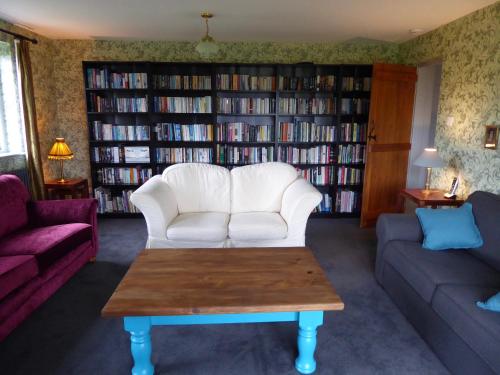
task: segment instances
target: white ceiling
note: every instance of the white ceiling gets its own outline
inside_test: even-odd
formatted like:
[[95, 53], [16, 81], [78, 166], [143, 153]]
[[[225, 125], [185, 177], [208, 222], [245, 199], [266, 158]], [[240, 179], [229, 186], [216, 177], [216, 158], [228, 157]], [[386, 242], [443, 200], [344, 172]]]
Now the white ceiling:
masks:
[[395, 42], [403, 41], [414, 36], [408, 30], [417, 28], [429, 31], [458, 18], [495, 2], [494, 0], [244, 0], [85, 0], [1, 0], [0, 17], [12, 23], [22, 24], [43, 35], [53, 38], [76, 39], [126, 39], [195, 41], [205, 32], [199, 13], [206, 10], [216, 14], [210, 24], [211, 34], [217, 41], [274, 41], [339, 42], [357, 38], [364, 38]]

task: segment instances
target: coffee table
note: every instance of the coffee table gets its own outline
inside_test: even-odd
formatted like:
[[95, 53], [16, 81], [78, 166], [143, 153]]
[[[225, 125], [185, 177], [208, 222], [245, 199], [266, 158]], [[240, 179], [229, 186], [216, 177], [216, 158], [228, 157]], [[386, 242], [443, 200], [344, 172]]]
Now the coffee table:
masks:
[[130, 333], [131, 351], [134, 362], [132, 375], [150, 375], [155, 372], [151, 359], [152, 350], [150, 332], [152, 326], [171, 325], [277, 322], [298, 321], [298, 356], [295, 362], [296, 369], [303, 374], [313, 373], [316, 368], [315, 355], [317, 327], [322, 325], [324, 311], [342, 310], [344, 306], [309, 249], [304, 247], [284, 248], [181, 249], [144, 249], [135, 260], [102, 311], [104, 317], [123, 317], [125, 330]]

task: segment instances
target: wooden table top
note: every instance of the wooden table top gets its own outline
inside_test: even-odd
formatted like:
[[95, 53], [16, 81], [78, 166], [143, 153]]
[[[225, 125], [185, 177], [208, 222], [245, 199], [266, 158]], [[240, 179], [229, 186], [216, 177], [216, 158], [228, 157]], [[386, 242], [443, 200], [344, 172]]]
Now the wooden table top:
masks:
[[240, 248], [218, 249], [146, 249], [139, 254], [101, 312], [103, 316], [156, 316], [269, 312], [342, 310], [344, 306], [342, 302], [309, 249], [304, 247], [292, 247], [288, 248]]
[[55, 179], [50, 179], [45, 181], [44, 183], [46, 187], [71, 187], [75, 185], [77, 185], [83, 182], [86, 182], [86, 179], [82, 178], [68, 178], [63, 182], [59, 182], [59, 180]]
[[463, 203], [465, 200], [458, 198], [445, 198], [444, 195], [447, 191], [434, 189], [430, 190], [420, 189], [402, 189], [401, 194], [405, 196], [424, 203], [440, 205], [455, 205], [459, 203]]

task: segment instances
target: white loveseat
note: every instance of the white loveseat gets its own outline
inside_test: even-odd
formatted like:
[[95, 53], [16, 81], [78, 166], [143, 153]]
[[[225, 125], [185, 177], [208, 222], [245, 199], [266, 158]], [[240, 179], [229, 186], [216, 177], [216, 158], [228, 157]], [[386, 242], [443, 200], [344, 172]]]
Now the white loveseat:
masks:
[[321, 200], [322, 196], [311, 184], [299, 176], [295, 168], [285, 163], [272, 162], [239, 167], [230, 170], [216, 165], [194, 163], [178, 164], [169, 167], [160, 175], [156, 175], [132, 194], [131, 201], [143, 214], [146, 220], [148, 231], [147, 248], [237, 247], [257, 247], [304, 246], [306, 225], [309, 215]]

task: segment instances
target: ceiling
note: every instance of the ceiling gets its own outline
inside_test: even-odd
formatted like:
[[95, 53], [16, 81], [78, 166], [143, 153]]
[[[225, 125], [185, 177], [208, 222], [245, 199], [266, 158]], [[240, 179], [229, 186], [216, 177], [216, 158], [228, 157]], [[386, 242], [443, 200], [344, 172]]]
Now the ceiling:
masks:
[[255, 0], [248, 1], [226, 0], [50, 0], [2, 0], [0, 18], [12, 23], [24, 25], [38, 33], [52, 38], [71, 39], [118, 39], [195, 41], [205, 32], [199, 13], [206, 10], [214, 13], [215, 17], [210, 23], [211, 35], [217, 40], [223, 41], [340, 42], [358, 38], [365, 38], [393, 42], [403, 41], [414, 37], [408, 30], [416, 28], [429, 31], [495, 2], [495, 0]]

